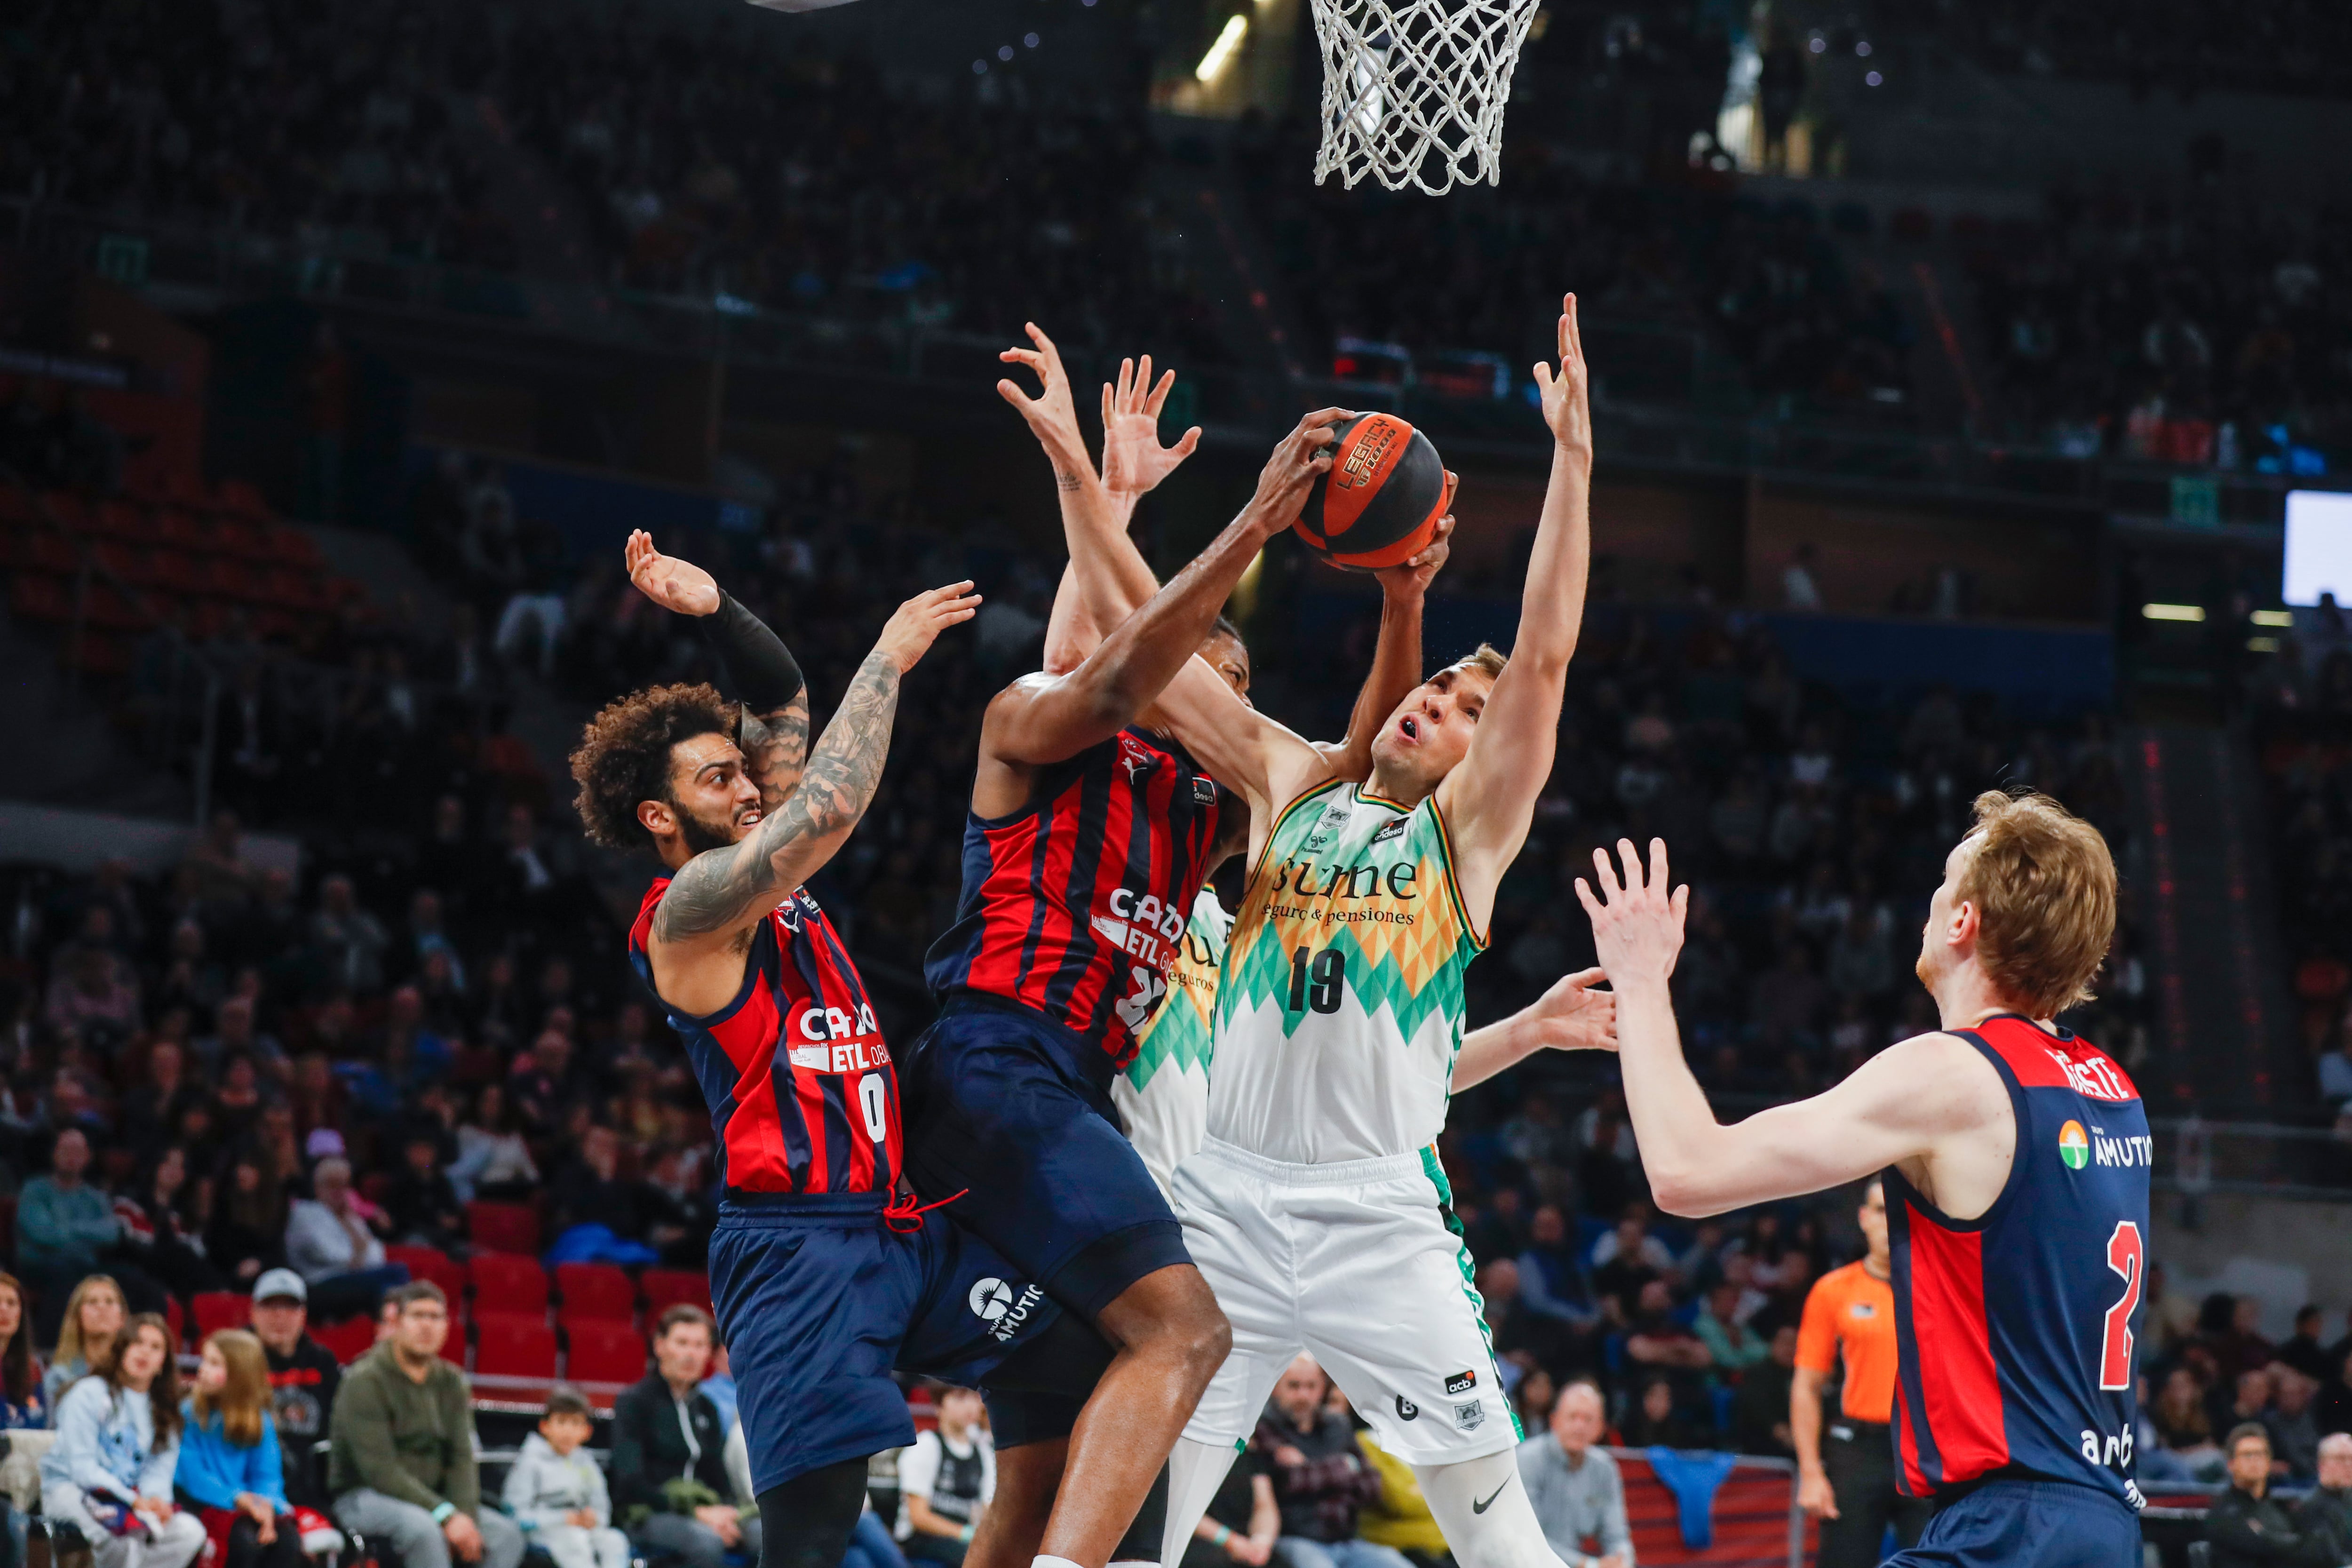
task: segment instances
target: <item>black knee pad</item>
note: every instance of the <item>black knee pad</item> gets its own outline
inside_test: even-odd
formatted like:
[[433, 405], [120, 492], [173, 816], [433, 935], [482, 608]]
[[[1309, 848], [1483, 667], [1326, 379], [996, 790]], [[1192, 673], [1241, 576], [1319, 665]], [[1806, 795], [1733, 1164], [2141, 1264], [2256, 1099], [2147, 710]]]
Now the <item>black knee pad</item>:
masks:
[[866, 1460], [859, 1458], [809, 1472], [760, 1493], [757, 1499], [762, 1531], [761, 1568], [838, 1568], [864, 1506], [867, 1471]]

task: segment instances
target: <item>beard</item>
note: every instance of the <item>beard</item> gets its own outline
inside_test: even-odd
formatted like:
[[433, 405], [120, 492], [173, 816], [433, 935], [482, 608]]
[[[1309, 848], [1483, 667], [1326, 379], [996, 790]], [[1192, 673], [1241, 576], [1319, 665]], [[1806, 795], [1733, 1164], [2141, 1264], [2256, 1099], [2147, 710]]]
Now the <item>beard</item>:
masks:
[[691, 854], [698, 855], [715, 849], [729, 847], [738, 842], [740, 837], [732, 816], [715, 823], [698, 816], [672, 802], [679, 826], [680, 837]]

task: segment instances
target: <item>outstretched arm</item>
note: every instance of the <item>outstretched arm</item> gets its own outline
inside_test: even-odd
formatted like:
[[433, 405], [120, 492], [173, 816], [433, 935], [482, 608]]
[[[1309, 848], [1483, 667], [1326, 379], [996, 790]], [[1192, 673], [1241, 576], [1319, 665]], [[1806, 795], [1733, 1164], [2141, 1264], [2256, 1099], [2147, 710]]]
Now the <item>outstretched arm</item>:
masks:
[[660, 553], [645, 530], [633, 531], [624, 550], [629, 578], [648, 598], [674, 613], [697, 617], [708, 641], [725, 661], [741, 705], [740, 742], [748, 774], [761, 791], [763, 812], [775, 813], [799, 784], [806, 752], [810, 715], [804, 679], [791, 653], [776, 634], [717, 585], [709, 572], [693, 563]]
[[1538, 1050], [1617, 1049], [1613, 993], [1592, 989], [1608, 976], [1597, 966], [1562, 976], [1535, 1003], [1507, 1018], [1467, 1033], [1454, 1060], [1451, 1090], [1459, 1093], [1514, 1066]]
[[1441, 788], [1441, 803], [1452, 826], [1464, 900], [1475, 923], [1485, 926], [1497, 883], [1527, 837], [1536, 802], [1551, 771], [1568, 664], [1578, 641], [1585, 601], [1590, 555], [1590, 495], [1593, 447], [1588, 374], [1581, 351], [1575, 295], [1566, 296], [1559, 326], [1559, 370], [1535, 366], [1546, 420], [1555, 438], [1550, 477], [1524, 589], [1518, 633], [1508, 665], [1493, 684], [1467, 755]]
[[919, 660], [941, 630], [972, 617], [980, 600], [968, 582], [926, 592], [901, 605], [858, 670], [808, 762], [799, 786], [779, 811], [764, 816], [741, 842], [698, 855], [677, 871], [656, 910], [651, 936], [657, 946], [696, 947], [731, 936], [774, 908], [780, 897], [825, 865], [872, 801], [887, 755], [901, 678]]
[[1890, 1047], [1821, 1096], [1764, 1110], [1727, 1127], [1717, 1121], [1682, 1054], [1668, 984], [1683, 939], [1688, 888], [1669, 888], [1665, 846], [1653, 839], [1647, 874], [1631, 840], [1619, 841], [1622, 877], [1605, 850], [1596, 849], [1594, 883], [1577, 879], [1576, 893], [1591, 919], [1598, 955], [1617, 996], [1617, 1032], [1628, 1110], [1655, 1201], [1666, 1212], [1694, 1218], [1820, 1190], [1871, 1175], [1896, 1163], [1930, 1159], [1941, 1140], [1978, 1132], [2011, 1117], [2006, 1093], [1991, 1068], [1969, 1045], [1948, 1034], [1927, 1034]]
[[1038, 765], [1063, 760], [1117, 733], [1160, 693], [1198, 648], [1241, 574], [1266, 541], [1294, 521], [1314, 479], [1329, 468], [1330, 426], [1343, 415], [1328, 408], [1309, 415], [1275, 448], [1251, 502], [1203, 552], [1139, 609], [1116, 626], [1077, 668], [1064, 676], [1034, 678], [1017, 683], [991, 702], [982, 740], [983, 764]]

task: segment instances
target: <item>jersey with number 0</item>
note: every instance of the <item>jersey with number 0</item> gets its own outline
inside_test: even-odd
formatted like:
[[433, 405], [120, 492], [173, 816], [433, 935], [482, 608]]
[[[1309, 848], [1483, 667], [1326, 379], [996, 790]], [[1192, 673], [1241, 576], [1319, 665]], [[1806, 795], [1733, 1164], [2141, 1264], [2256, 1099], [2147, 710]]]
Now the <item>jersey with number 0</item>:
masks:
[[1138, 1037], [1136, 1055], [1111, 1088], [1129, 1140], [1165, 1194], [1175, 1167], [1200, 1148], [1207, 1119], [1208, 1077], [1213, 1017], [1221, 964], [1233, 920], [1213, 890], [1203, 887], [1196, 896], [1167, 977], [1168, 994]]
[[1980, 1479], [2016, 1477], [2081, 1483], [2142, 1507], [2135, 1475], [2136, 1375], [2149, 1235], [2151, 1139], [2143, 1104], [2129, 1079], [2107, 1056], [2068, 1031], [2048, 1032], [2024, 1018], [2002, 1014], [1958, 1034], [1999, 1071], [2012, 1106], [2017, 1147], [2004, 1188], [1982, 1217], [1960, 1222], [1944, 1215], [1894, 1169], [1885, 1173], [1898, 1362], [1893, 1430], [1900, 1487], [1923, 1498]]
[[1318, 1164], [1409, 1154], [1432, 1144], [1444, 1127], [1452, 1071], [1464, 1033], [1465, 967], [1486, 946], [1462, 903], [1447, 828], [1433, 796], [1412, 807], [1370, 795], [1360, 786], [1335, 781], [1299, 796], [1277, 816], [1237, 913], [1219, 985], [1207, 1131], [1213, 1138], [1268, 1160]]
[[[663, 1004], [668, 1026], [680, 1037], [710, 1111], [725, 1191], [750, 1194], [891, 1194], [898, 1183], [902, 1150], [899, 1099], [893, 1066], [858, 972], [818, 902], [803, 889], [796, 889], [752, 930], [740, 990], [725, 1009], [698, 1017]], [[653, 881], [627, 941], [632, 964], [650, 992], [655, 988], [647, 946], [654, 913], [671, 879]]]

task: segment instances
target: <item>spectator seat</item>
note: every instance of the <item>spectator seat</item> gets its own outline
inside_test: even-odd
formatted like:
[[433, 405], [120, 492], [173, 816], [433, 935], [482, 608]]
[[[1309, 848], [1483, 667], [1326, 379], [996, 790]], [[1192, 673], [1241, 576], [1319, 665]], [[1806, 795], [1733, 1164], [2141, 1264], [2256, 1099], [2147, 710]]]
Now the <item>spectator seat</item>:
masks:
[[404, 1265], [408, 1268], [412, 1279], [431, 1281], [440, 1287], [453, 1303], [461, 1299], [468, 1284], [468, 1274], [466, 1268], [437, 1248], [421, 1246], [395, 1245], [385, 1247], [386, 1262]]
[[648, 1352], [644, 1338], [630, 1322], [591, 1319], [566, 1322], [565, 1334], [568, 1343], [566, 1379], [579, 1383], [625, 1384], [635, 1384], [646, 1374]]
[[[540, 1228], [537, 1212], [529, 1205], [477, 1200], [467, 1205], [467, 1233], [476, 1247], [488, 1253], [520, 1254], [535, 1257], [540, 1248]], [[478, 1283], [479, 1277], [479, 1258], [475, 1262]]]
[[636, 1301], [636, 1287], [620, 1268], [610, 1264], [564, 1263], [554, 1268], [555, 1289], [561, 1300], [560, 1316], [567, 1327], [575, 1321], [590, 1321], [629, 1322], [634, 1320]]
[[250, 1320], [251, 1301], [247, 1294], [230, 1291], [198, 1292], [192, 1300], [194, 1331], [199, 1340], [223, 1329], [246, 1327]]
[[505, 1252], [482, 1252], [471, 1260], [471, 1273], [475, 1294], [475, 1314], [478, 1321], [493, 1313], [509, 1316], [534, 1315], [543, 1320], [549, 1304], [549, 1281], [545, 1271], [534, 1258]]
[[682, 1303], [695, 1306], [708, 1312], [712, 1310], [709, 1276], [699, 1271], [648, 1268], [641, 1274], [639, 1283], [646, 1300], [649, 1319], [656, 1319], [668, 1307]]
[[310, 1331], [313, 1338], [334, 1356], [339, 1364], [349, 1365], [371, 1350], [376, 1342], [376, 1319], [364, 1313], [331, 1325], [314, 1325]]
[[556, 1375], [558, 1350], [556, 1335], [541, 1316], [499, 1311], [477, 1314], [475, 1323], [477, 1336], [474, 1373], [477, 1377], [517, 1378], [552, 1382]]

